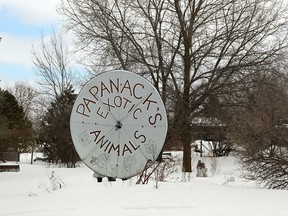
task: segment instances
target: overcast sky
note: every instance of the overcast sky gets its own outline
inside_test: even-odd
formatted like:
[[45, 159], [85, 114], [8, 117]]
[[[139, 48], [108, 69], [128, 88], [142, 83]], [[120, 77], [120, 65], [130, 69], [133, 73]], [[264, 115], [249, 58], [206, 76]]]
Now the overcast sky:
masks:
[[8, 85], [12, 85], [18, 81], [24, 81], [33, 82], [35, 79], [35, 69], [32, 63], [31, 49], [32, 44], [37, 45], [41, 40], [42, 35], [47, 36], [52, 32], [53, 28], [57, 28], [60, 18], [56, 11], [56, 7], [60, 5], [60, 0], [0, 0], [0, 37], [2, 37], [0, 44], [0, 87], [4, 88]]

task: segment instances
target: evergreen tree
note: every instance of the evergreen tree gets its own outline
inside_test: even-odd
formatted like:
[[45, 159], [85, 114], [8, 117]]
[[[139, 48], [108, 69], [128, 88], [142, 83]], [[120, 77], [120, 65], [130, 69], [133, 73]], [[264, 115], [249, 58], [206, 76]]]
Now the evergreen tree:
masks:
[[43, 143], [43, 148], [44, 154], [50, 162], [57, 163], [61, 163], [70, 168], [75, 167], [77, 163], [80, 159], [74, 147], [70, 133], [70, 116], [71, 112], [76, 96], [72, 87], [66, 88], [60, 96], [56, 97], [55, 101], [51, 102], [50, 109], [49, 107], [42, 123], [42, 129], [40, 137], [41, 137]]
[[24, 152], [28, 149], [32, 139], [32, 125], [30, 121], [26, 118], [24, 114], [23, 109], [18, 103], [13, 95], [6, 90], [0, 90], [0, 152], [11, 151]]

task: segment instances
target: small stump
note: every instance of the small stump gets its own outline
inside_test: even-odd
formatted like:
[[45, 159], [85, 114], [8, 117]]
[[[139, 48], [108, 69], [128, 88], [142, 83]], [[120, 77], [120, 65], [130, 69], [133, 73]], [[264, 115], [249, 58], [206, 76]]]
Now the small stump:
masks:
[[202, 160], [199, 160], [197, 166], [197, 172], [196, 177], [207, 177], [207, 168], [205, 167], [205, 163], [203, 162], [200, 161]]

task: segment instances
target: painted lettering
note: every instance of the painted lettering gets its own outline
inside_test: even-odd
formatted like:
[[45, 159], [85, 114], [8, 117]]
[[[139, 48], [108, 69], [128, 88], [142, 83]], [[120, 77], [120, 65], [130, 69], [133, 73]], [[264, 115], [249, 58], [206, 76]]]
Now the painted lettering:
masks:
[[134, 150], [136, 151], [140, 146], [139, 144], [136, 148], [130, 140], [129, 143]]
[[114, 99], [114, 105], [118, 108], [122, 106], [122, 98], [120, 96], [116, 96]]
[[121, 91], [121, 95], [123, 93], [126, 88], [129, 92], [131, 97], [132, 95], [133, 97], [131, 86], [129, 80], [127, 80], [123, 86], [122, 90]]
[[76, 109], [76, 112], [79, 114], [83, 115], [87, 117], [88, 117], [90, 116], [86, 113], [85, 112], [86, 109], [85, 108], [84, 104], [79, 104]]
[[106, 105], [110, 113], [111, 110], [111, 107], [114, 108], [116, 107], [110, 103], [110, 99], [108, 97], [107, 103], [103, 102], [104, 105]]
[[101, 112], [100, 109], [101, 111], [101, 107], [99, 107], [97, 111], [97, 114], [103, 118], [106, 119], [109, 113], [109, 112], [104, 113], [104, 111]]
[[98, 91], [98, 87], [96, 86], [94, 86], [90, 88], [89, 91], [92, 96], [98, 101], [98, 96], [97, 98]]
[[[132, 155], [132, 152], [137, 150], [140, 146], [139, 144], [136, 148], [134, 145], [131, 141], [128, 141], [128, 144], [125, 143], [123, 148], [122, 155], [122, 156], [126, 156], [125, 155], [126, 152], [130, 152]], [[132, 150], [131, 148], [132, 146]]]
[[133, 109], [135, 106], [135, 105], [134, 103], [130, 109], [129, 109], [128, 113], [130, 113]]
[[123, 109], [126, 109], [126, 107], [129, 101], [130, 105], [132, 102], [128, 99], [124, 97], [123, 96], [124, 104]]
[[105, 140], [104, 142], [105, 136], [103, 136], [95, 143], [98, 144], [100, 143], [100, 149], [102, 149], [105, 145], [106, 147], [104, 151], [107, 151], [108, 148], [111, 143], [109, 140]]
[[[89, 113], [91, 112], [89, 105], [90, 107], [90, 103], [96, 104], [96, 102], [92, 100], [85, 98], [83, 98], [83, 103], [79, 104], [76, 109], [76, 112], [82, 115], [89, 117]], [[88, 111], [89, 112], [87, 114], [87, 112]], [[87, 110], [86, 112], [86, 108]]]
[[139, 142], [144, 143], [146, 142], [146, 136], [142, 134], [139, 135], [138, 132], [140, 131], [136, 130], [134, 133], [134, 137], [138, 140], [139, 139], [143, 139]]
[[[140, 146], [141, 145], [135, 146], [132, 141], [129, 141], [123, 145], [118, 144], [116, 145], [107, 139], [106, 139], [105, 135], [101, 135], [101, 131], [97, 130], [95, 131], [90, 132], [90, 134], [95, 136], [94, 141], [94, 142], [96, 145], [100, 145], [100, 149], [103, 149], [103, 151], [109, 153], [107, 154], [111, 154], [111, 152], [116, 152], [118, 156], [118, 157], [123, 156], [128, 153], [132, 154], [134, 150], [135, 152]], [[134, 134], [135, 138], [138, 139], [142, 139], [141, 143], [143, 143], [146, 141], [146, 137], [144, 135], [138, 134], [138, 132], [137, 130]]]
[[110, 148], [108, 152], [110, 154], [112, 150], [115, 151], [117, 151], [118, 158], [120, 155], [120, 146], [119, 145], [115, 146], [114, 145], [114, 144], [112, 143]]
[[104, 83], [102, 80], [101, 85], [101, 97], [105, 96], [104, 95], [105, 90], [106, 91], [110, 94], [111, 92], [110, 91]]
[[161, 122], [162, 118], [162, 115], [160, 113], [156, 113], [154, 116], [150, 116], [149, 118], [149, 122], [151, 125], [155, 125], [155, 124], [157, 121], [158, 118]]
[[128, 150], [132, 155], [132, 152], [127, 144], [124, 144], [123, 151], [122, 150], [122, 155], [123, 157]]
[[86, 98], [83, 98], [84, 103], [87, 108], [90, 113], [91, 111], [89, 107], [90, 102], [91, 103], [96, 104], [96, 102]]
[[97, 142], [97, 140], [101, 132], [102, 131], [93, 131], [89, 133], [92, 134], [95, 136], [94, 142]]
[[135, 109], [133, 113], [133, 117], [134, 119], [138, 119], [138, 117], [136, 117], [136, 112], [138, 112], [142, 113], [142, 110], [140, 108], [136, 108], [138, 109]]
[[[136, 87], [140, 86], [138, 87], [142, 87], [143, 90], [144, 88], [144, 86], [142, 84], [138, 83], [136, 83], [133, 88], [133, 94], [136, 99], [142, 99], [142, 96], [140, 96], [136, 95]], [[141, 91], [140, 89], [139, 91]]]
[[110, 92], [113, 93], [114, 93], [113, 89], [115, 89], [118, 94], [119, 92], [119, 78], [117, 78], [116, 83], [116, 85], [113, 81], [113, 80], [110, 79]]
[[157, 104], [157, 101], [151, 100], [150, 98], [152, 95], [152, 91], [147, 98], [143, 101], [143, 105], [145, 105], [146, 103], [147, 109], [148, 110], [149, 110], [151, 102], [152, 103]]

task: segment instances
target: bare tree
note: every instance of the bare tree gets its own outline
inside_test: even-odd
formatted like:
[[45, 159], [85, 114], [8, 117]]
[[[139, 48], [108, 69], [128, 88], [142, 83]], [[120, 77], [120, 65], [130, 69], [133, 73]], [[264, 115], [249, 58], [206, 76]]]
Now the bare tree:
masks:
[[[39, 108], [35, 120], [37, 133], [39, 136], [37, 137], [38, 141], [44, 149], [45, 147], [52, 148], [52, 145], [42, 145], [48, 142], [43, 138], [43, 124], [45, 124], [45, 119], [51, 109], [51, 106], [68, 91], [72, 91], [76, 82], [75, 78], [75, 74], [72, 68], [72, 63], [75, 63], [73, 53], [69, 49], [68, 42], [61, 33], [54, 30], [52, 35], [48, 40], [42, 36], [41, 46], [40, 48], [33, 46], [32, 49], [33, 62], [37, 69], [36, 73], [40, 78], [38, 83], [40, 87], [39, 91], [40, 93], [38, 102]], [[69, 118], [61, 118], [54, 124], [48, 129], [49, 124], [44, 131], [44, 133], [48, 134], [55, 139], [63, 141], [59, 147], [66, 148], [64, 147], [70, 144], [70, 129], [65, 125], [69, 124]], [[70, 104], [64, 104], [63, 106], [70, 110]], [[76, 151], [73, 147], [71, 151]], [[61, 128], [60, 133], [57, 129]]]
[[31, 120], [32, 120], [32, 115], [33, 117], [35, 110], [36, 112], [37, 103], [36, 99], [39, 94], [38, 94], [36, 90], [32, 88], [28, 82], [20, 81], [22, 82], [16, 82], [15, 85], [11, 88], [9, 90], [15, 97], [18, 103], [23, 109], [25, 116]]
[[174, 106], [171, 128], [179, 134], [184, 149], [183, 172], [191, 172], [191, 123], [193, 118], [199, 114], [206, 99], [212, 94], [227, 94], [227, 90], [237, 89], [238, 84], [255, 72], [271, 70], [277, 62], [281, 61], [287, 47], [287, 30], [286, 7], [281, 1], [249, 0], [240, 1], [228, 0], [150, 0], [146, 1], [118, 0], [103, 1], [89, 0], [62, 0], [63, 4], [59, 11], [67, 17], [66, 26], [74, 31], [78, 39], [78, 45], [84, 50], [97, 59], [96, 66], [104, 69], [108, 67], [128, 69], [144, 75], [154, 84], [162, 95], [164, 101], [170, 108], [171, 102]]
[[41, 122], [44, 115], [47, 107], [46, 102], [47, 104], [47, 98], [46, 98], [33, 88], [32, 87], [28, 82], [16, 82], [14, 86], [8, 90], [15, 96], [15, 97], [18, 103], [23, 109], [23, 110], [25, 117], [31, 121], [32, 125], [33, 132], [31, 137], [31, 141], [29, 144], [29, 150], [31, 150], [31, 165], [33, 162], [33, 157], [34, 151], [37, 147], [37, 141]]
[[54, 99], [59, 96], [67, 89], [73, 84], [74, 74], [71, 66], [72, 62], [71, 54], [68, 49], [68, 45], [69, 44], [65, 43], [63, 35], [61, 33], [54, 30], [51, 38], [47, 41], [42, 35], [41, 47], [39, 49], [34, 46], [33, 45], [32, 50], [33, 62], [36, 67], [36, 74], [40, 77], [39, 83], [42, 93], [48, 95]]
[[287, 77], [277, 75], [274, 73], [269, 76], [260, 76], [256, 77], [250, 88], [246, 93], [246, 101], [245, 105], [234, 110], [234, 115], [229, 125], [228, 134], [231, 140], [240, 144], [242, 148], [240, 156], [243, 166], [247, 172], [244, 176], [251, 180], [255, 180], [269, 188], [288, 189], [287, 173], [288, 171], [288, 160], [287, 156], [288, 142], [287, 129], [288, 117], [288, 106]]

